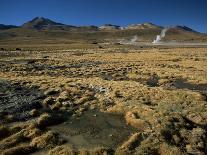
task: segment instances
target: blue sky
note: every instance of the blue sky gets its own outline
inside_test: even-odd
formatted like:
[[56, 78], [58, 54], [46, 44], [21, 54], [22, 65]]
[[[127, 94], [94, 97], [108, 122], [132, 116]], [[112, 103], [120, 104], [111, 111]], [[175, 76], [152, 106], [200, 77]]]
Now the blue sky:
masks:
[[37, 16], [45, 17], [53, 20], [59, 22], [72, 25], [100, 25], [108, 23], [115, 24], [123, 26], [134, 23], [152, 22], [153, 23], [164, 26], [185, 25], [190, 27], [198, 31], [203, 32], [207, 32], [207, 0], [139, 0], [0, 0], [0, 23], [5, 24], [9, 24], [20, 25], [29, 20]]

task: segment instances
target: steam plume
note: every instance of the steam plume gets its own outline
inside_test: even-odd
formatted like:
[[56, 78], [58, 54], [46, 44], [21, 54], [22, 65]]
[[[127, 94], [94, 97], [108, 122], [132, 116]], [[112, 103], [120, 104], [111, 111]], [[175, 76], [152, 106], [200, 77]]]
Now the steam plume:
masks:
[[137, 35], [133, 36], [130, 40], [122, 40], [118, 43], [123, 44], [127, 44], [131, 45], [132, 44], [136, 44], [137, 39], [138, 41], [138, 36]]
[[163, 39], [165, 37], [166, 33], [169, 28], [164, 28], [161, 32], [161, 34], [156, 36], [156, 39], [151, 43], [154, 43], [155, 44], [160, 42], [162, 38]]
[[138, 38], [136, 34], [130, 41], [132, 43], [136, 42]]

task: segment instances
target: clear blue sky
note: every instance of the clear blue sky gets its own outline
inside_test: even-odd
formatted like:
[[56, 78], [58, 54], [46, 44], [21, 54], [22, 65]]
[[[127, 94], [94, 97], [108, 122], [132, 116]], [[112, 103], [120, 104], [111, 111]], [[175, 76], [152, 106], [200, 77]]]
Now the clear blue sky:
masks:
[[0, 23], [9, 24], [20, 25], [29, 20], [37, 16], [45, 17], [51, 19], [55, 21], [73, 25], [100, 25], [108, 23], [124, 26], [128, 24], [136, 23], [151, 22], [156, 24], [165, 26], [180, 25], [185, 25], [190, 27], [198, 31], [203, 32], [207, 32], [207, 0], [0, 0]]

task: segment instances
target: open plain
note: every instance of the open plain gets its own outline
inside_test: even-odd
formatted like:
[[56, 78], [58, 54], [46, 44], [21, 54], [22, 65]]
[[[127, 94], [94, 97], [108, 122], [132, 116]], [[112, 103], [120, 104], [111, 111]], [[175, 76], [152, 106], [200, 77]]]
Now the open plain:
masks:
[[207, 47], [177, 47], [121, 45], [117, 44], [109, 45], [101, 45], [95, 44], [86, 46], [87, 45], [66, 47], [65, 50], [36, 48], [32, 50], [0, 50], [0, 151], [1, 155], [22, 154], [47, 155], [78, 154], [85, 155], [118, 154], [145, 154], [149, 155], [156, 154], [165, 155], [198, 154], [203, 155], [207, 153]]

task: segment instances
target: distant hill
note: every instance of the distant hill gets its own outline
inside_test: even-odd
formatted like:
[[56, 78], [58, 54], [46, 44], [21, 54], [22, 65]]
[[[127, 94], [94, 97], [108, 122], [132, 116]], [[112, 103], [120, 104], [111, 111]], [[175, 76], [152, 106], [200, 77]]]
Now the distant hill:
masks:
[[196, 32], [196, 31], [186, 26], [182, 26], [179, 25], [174, 27], [176, 29], [178, 29], [192, 32]]
[[[106, 42], [117, 42], [121, 40], [129, 40], [135, 36], [137, 36], [137, 42], [152, 42], [156, 37], [156, 36], [160, 34], [163, 28], [162, 26], [159, 26], [152, 23], [132, 24], [125, 27], [122, 27], [118, 25], [108, 24], [99, 27], [95, 26], [75, 26], [59, 23], [43, 17], [37, 17], [25, 23], [21, 26], [4, 25], [0, 25], [0, 45], [5, 44], [56, 44], [61, 43], [68, 44], [76, 42], [83, 42], [90, 43], [97, 42], [101, 43]], [[207, 36], [192, 29], [186, 26], [176, 26], [168, 28], [166, 33], [166, 37], [162, 41], [168, 41], [191, 42], [207, 42]]]
[[150, 29], [148, 28], [153, 29], [158, 29], [163, 27], [150, 23], [144, 23], [142, 24], [132, 24], [127, 26], [126, 28], [129, 29]]
[[177, 25], [179, 26], [170, 27], [166, 33], [166, 38], [165, 36], [164, 40], [172, 41], [176, 41], [191, 42], [207, 42], [207, 36], [206, 38], [205, 34], [200, 33], [186, 26], [181, 26]]
[[67, 28], [77, 28], [74, 26], [67, 25], [60, 23], [58, 23], [46, 18], [42, 17], [37, 17], [28, 22], [25, 23], [20, 27], [25, 28], [31, 28], [39, 30], [46, 29], [46, 30], [49, 29], [63, 29], [63, 30]]
[[117, 25], [107, 24], [104, 25], [99, 27], [99, 29], [104, 30], [108, 30], [121, 29], [121, 27]]
[[4, 30], [13, 28], [17, 28], [19, 26], [9, 25], [0, 24], [0, 30]]

